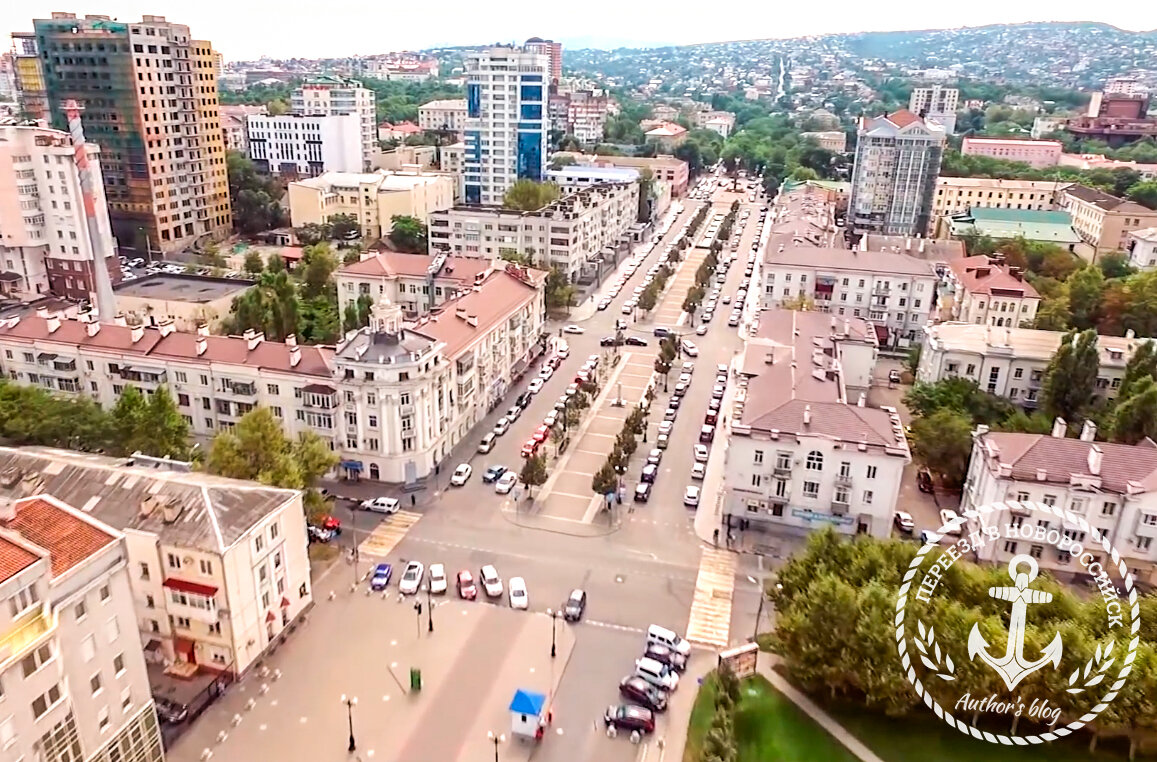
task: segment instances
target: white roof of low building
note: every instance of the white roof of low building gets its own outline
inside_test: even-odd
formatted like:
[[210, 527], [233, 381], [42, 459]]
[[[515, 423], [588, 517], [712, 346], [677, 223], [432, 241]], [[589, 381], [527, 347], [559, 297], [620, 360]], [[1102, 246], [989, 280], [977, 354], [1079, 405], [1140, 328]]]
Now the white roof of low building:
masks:
[[[1003, 328], [963, 322], [947, 322], [924, 327], [929, 346], [934, 350], [963, 352], [983, 356], [1000, 353], [1014, 357], [1018, 360], [1049, 361], [1058, 349], [1064, 336], [1064, 332], [1022, 328]], [[1112, 354], [1118, 354], [1122, 362], [1127, 360], [1141, 343], [1151, 339], [1098, 335], [1098, 346], [1102, 362], [1110, 361]]]

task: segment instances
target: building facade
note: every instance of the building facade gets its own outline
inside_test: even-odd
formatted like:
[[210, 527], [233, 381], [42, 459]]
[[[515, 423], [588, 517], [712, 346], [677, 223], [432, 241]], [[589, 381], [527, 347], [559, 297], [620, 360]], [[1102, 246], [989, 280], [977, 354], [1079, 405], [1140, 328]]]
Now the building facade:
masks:
[[669, 155], [662, 155], [650, 158], [644, 157], [609, 156], [568, 152], [558, 152], [555, 156], [566, 156], [574, 159], [578, 166], [618, 167], [635, 168], [641, 172], [645, 169], [650, 171], [654, 179], [670, 184], [672, 196], [679, 197], [686, 195], [689, 179], [689, 168], [687, 163]]
[[238, 152], [249, 157], [249, 151], [247, 119], [251, 115], [268, 115], [268, 108], [263, 105], [221, 105], [221, 115], [222, 129], [226, 149]]
[[519, 179], [541, 181], [545, 175], [549, 118], [547, 109], [551, 59], [547, 55], [526, 49], [495, 47], [468, 54], [465, 59], [467, 100], [464, 163], [464, 199], [467, 204], [500, 204], [507, 190]]
[[604, 183], [618, 183], [635, 182], [639, 180], [640, 173], [637, 169], [626, 167], [611, 167], [575, 164], [563, 166], [558, 169], [551, 169], [547, 171], [547, 176], [550, 181], [558, 184], [562, 193], [571, 193], [588, 186]]
[[924, 120], [909, 111], [901, 110], [889, 115], [875, 118], [862, 118], [859, 126], [848, 213], [848, 223], [856, 233], [874, 232], [890, 235], [920, 235], [926, 233], [931, 219], [936, 180], [938, 175], [945, 141], [945, 132], [941, 126]]
[[443, 255], [414, 254], [391, 251], [377, 251], [359, 261], [344, 265], [337, 270], [334, 275], [337, 286], [339, 314], [344, 315], [349, 303], [357, 304], [359, 300], [368, 300], [372, 303], [385, 299], [401, 308], [408, 319], [415, 319], [443, 304], [459, 294], [472, 289], [476, 281], [483, 280], [495, 269], [503, 269], [505, 263], [479, 258], [450, 257]]
[[638, 182], [594, 184], [563, 196], [535, 212], [525, 212], [494, 207], [459, 206], [431, 214], [429, 230], [430, 252], [462, 257], [497, 258], [507, 251], [527, 256], [542, 269], [557, 268], [575, 281], [594, 266], [593, 262], [607, 251], [628, 244], [628, 231], [638, 218]]
[[427, 102], [419, 107], [418, 114], [418, 126], [425, 130], [435, 131], [442, 130], [453, 133], [455, 140], [462, 140], [464, 133], [467, 115], [467, 104], [465, 99], [446, 99]]
[[746, 343], [737, 372], [747, 383], [736, 392], [727, 448], [724, 480], [723, 519], [726, 529], [735, 527], [799, 535], [827, 525], [842, 533], [888, 537], [904, 467], [912, 458], [896, 411], [867, 407], [864, 400], [878, 352], [875, 330], [860, 318], [842, 319], [816, 312], [774, 310], [762, 313], [757, 335]]
[[79, 172], [74, 159], [75, 148], [71, 136], [66, 132], [31, 126], [0, 126], [0, 290], [12, 296], [31, 298], [50, 293], [70, 299], [95, 299], [94, 263], [100, 261], [114, 283], [120, 280], [121, 274], [102, 181], [100, 149], [91, 143], [86, 146], [90, 171], [94, 179], [93, 197], [98, 239], [93, 240], [89, 230]]
[[1157, 212], [1132, 201], [1116, 197], [1102, 191], [1081, 185], [1073, 185], [1062, 193], [1059, 206], [1071, 215], [1074, 227], [1084, 243], [1092, 250], [1093, 258], [1102, 254], [1127, 250], [1130, 242], [1129, 234], [1133, 231], [1157, 226]]
[[933, 225], [944, 216], [967, 211], [974, 208], [1018, 209], [1044, 211], [1056, 209], [1063, 190], [1071, 186], [1069, 182], [983, 178], [942, 177], [937, 178], [935, 196], [933, 202]]
[[804, 246], [790, 246], [781, 251], [768, 251], [762, 269], [761, 306], [766, 309], [812, 302], [817, 310], [836, 316], [858, 318], [869, 321], [877, 328], [879, 344], [891, 347], [907, 347], [922, 340], [922, 332], [936, 306], [936, 295], [939, 279], [933, 262], [900, 253], [876, 251], [852, 251]]
[[0, 750], [5, 760], [72, 759], [96, 762], [163, 762], [164, 754], [141, 646], [134, 634], [136, 619], [126, 539], [122, 533], [38, 487], [35, 479], [7, 468], [0, 475], [0, 631], [0, 688]]
[[[122, 252], [130, 249], [142, 255], [158, 250], [163, 254], [183, 250], [205, 235], [219, 240], [231, 232], [232, 222], [212, 44], [192, 39], [188, 26], [167, 22], [163, 16], [144, 16], [140, 22], [117, 22], [108, 17], [53, 13], [52, 18], [33, 21], [52, 123], [58, 128], [68, 129], [63, 105], [73, 99], [85, 105], [83, 117], [87, 139], [100, 146], [103, 182], [112, 228]], [[101, 55], [69, 55], [90, 48]], [[109, 90], [119, 95], [109, 99]]]
[[1157, 267], [1157, 227], [1129, 232], [1130, 241], [1127, 250], [1130, 265], [1141, 271], [1151, 270]]
[[846, 150], [847, 134], [842, 131], [835, 131], [805, 132], [800, 135], [801, 139], [811, 139], [820, 147], [826, 150], [836, 153], [844, 153]]
[[265, 173], [292, 178], [313, 177], [328, 172], [356, 173], [363, 169], [363, 144], [359, 119], [356, 114], [326, 115], [285, 114], [280, 116], [252, 115], [246, 119], [251, 158], [258, 169]]
[[535, 37], [527, 40], [524, 47], [529, 52], [547, 56], [548, 60], [547, 73], [549, 77], [548, 85], [557, 85], [562, 77], [562, 43]]
[[371, 173], [328, 172], [317, 177], [289, 183], [288, 198], [292, 225], [297, 228], [310, 223], [322, 223], [339, 214], [354, 216], [359, 222], [363, 239], [373, 242], [385, 237], [393, 229], [393, 216], [412, 216], [427, 224], [431, 212], [450, 208], [454, 204], [455, 178], [447, 174], [416, 171], [401, 172], [382, 171]]
[[928, 119], [942, 126], [948, 136], [955, 133], [955, 124], [959, 101], [959, 90], [955, 88], [944, 87], [940, 85], [914, 88], [910, 95], [909, 111], [920, 116]]
[[974, 256], [955, 260], [949, 263], [944, 284], [945, 304], [944, 309], [953, 321], [998, 327], [1029, 327], [1034, 323], [1040, 303], [1040, 295], [1017, 268], [1007, 267], [997, 258]]
[[361, 166], [340, 171], [361, 171], [369, 168], [372, 155], [377, 147], [376, 95], [373, 90], [363, 87], [360, 81], [329, 75], [308, 79], [291, 93], [291, 113], [309, 116], [334, 116], [355, 115], [360, 129], [359, 143], [362, 162]]
[[961, 155], [978, 156], [1023, 163], [1038, 169], [1057, 165], [1063, 150], [1063, 144], [1058, 141], [992, 138], [978, 137], [965, 137], [962, 144]]
[[[991, 525], [1003, 536], [1008, 526], [1039, 526], [1064, 535], [1068, 540], [1079, 544], [1100, 564], [1111, 563], [1096, 537], [1085, 532], [1073, 521], [1044, 517], [1018, 505], [1027, 502], [1044, 503], [1084, 517], [1095, 534], [1106, 537], [1132, 574], [1149, 586], [1157, 579], [1157, 489], [1157, 448], [1149, 439], [1137, 446], [1094, 441], [1096, 427], [1089, 421], [1078, 438], [1068, 437], [1062, 420], [1050, 435], [992, 432], [982, 425], [974, 432], [972, 457], [961, 503], [961, 510], [1003, 503], [1001, 510], [981, 515], [974, 529]], [[1083, 567], [1071, 553], [1032, 540], [1017, 538], [986, 544], [980, 553], [979, 560], [1005, 565], [1017, 554], [1027, 554], [1036, 559], [1040, 568], [1059, 576], [1077, 575]]]

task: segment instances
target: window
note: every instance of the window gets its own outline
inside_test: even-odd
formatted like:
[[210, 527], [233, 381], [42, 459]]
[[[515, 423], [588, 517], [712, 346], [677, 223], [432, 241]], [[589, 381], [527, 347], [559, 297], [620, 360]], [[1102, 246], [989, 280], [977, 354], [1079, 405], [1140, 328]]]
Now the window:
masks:
[[177, 627], [185, 629], [189, 629], [191, 625], [191, 620], [187, 617], [177, 616], [179, 617], [175, 617], [175, 623]]
[[16, 737], [14, 725], [12, 717], [9, 717], [0, 724], [0, 750], [6, 749], [13, 745]]
[[269, 395], [277, 396], [280, 394], [279, 387], [277, 384], [267, 384], [267, 391]]
[[83, 661], [88, 662], [95, 658], [96, 649], [95, 646], [95, 639], [94, 635], [90, 634], [83, 639], [81, 646]]
[[866, 469], [866, 475], [868, 479], [875, 479], [877, 476], [877, 467], [873, 465], [869, 465]]
[[200, 573], [207, 576], [212, 575], [213, 571], [212, 561], [205, 559], [201, 559], [199, 562]]
[[1136, 543], [1138, 550], [1149, 550], [1152, 542], [1152, 537], [1138, 537]]
[[863, 492], [862, 499], [863, 504], [871, 504], [874, 496], [872, 490], [867, 490]]
[[281, 555], [280, 551], [274, 554], [274, 569], [280, 569], [282, 562]]
[[111, 593], [109, 585], [103, 585], [99, 590], [100, 600], [104, 602], [108, 601], [111, 596]]
[[1157, 525], [1157, 514], [1143, 514], [1142, 519], [1142, 524], [1149, 526], [1153, 526]]
[[39, 602], [39, 596], [33, 585], [29, 584], [18, 591], [9, 601], [11, 616], [16, 618]]
[[1017, 547], [1017, 543], [1014, 541], [1006, 541], [1003, 547], [1004, 551], [1008, 553], [1016, 553]]
[[1030, 547], [1030, 556], [1037, 559], [1041, 559], [1043, 552], [1043, 546], [1035, 544]]
[[255, 548], [257, 552], [261, 552], [264, 548], [264, 535], [258, 535], [255, 539]]
[[757, 488], [761, 486], [761, 474], [752, 474], [752, 486]]
[[1110, 516], [1114, 515], [1116, 506], [1115, 502], [1109, 501], [1105, 501], [1103, 504], [1101, 513], [1105, 516]]
[[115, 616], [106, 621], [105, 632], [109, 643], [114, 643], [119, 636], [120, 632], [119, 625]]
[[149, 594], [146, 594], [146, 607], [152, 609], [150, 608], [155, 608], [155, 600], [153, 596]]
[[123, 653], [117, 655], [113, 660], [114, 672], [118, 677], [124, 673], [125, 669], [125, 662]]
[[850, 477], [851, 473], [851, 466], [850, 462], [840, 462], [839, 469], [839, 476], [845, 478]]
[[271, 540], [276, 540], [279, 535], [279, 525], [275, 523], [270, 526], [270, 534]]
[[123, 712], [127, 713], [132, 705], [131, 687], [126, 687], [122, 692], [121, 696], [122, 710]]
[[823, 455], [818, 451], [812, 451], [807, 455], [806, 462], [806, 470], [821, 471], [823, 468]]
[[39, 670], [42, 666], [51, 660], [53, 655], [50, 647], [46, 643], [25, 657], [21, 662], [23, 674], [26, 679]]
[[762, 464], [763, 460], [764, 454], [762, 450], [756, 450], [754, 453], [754, 464]]
[[59, 685], [53, 685], [48, 691], [35, 699], [32, 703], [32, 707], [34, 715], [38, 720], [41, 717], [53, 706], [60, 701], [62, 697], [62, 693]]
[[174, 569], [181, 569], [181, 563], [180, 559], [176, 554], [172, 553], [167, 553], [167, 561], [169, 568]]
[[87, 608], [85, 602], [81, 601], [75, 605], [73, 610], [76, 621], [81, 621], [87, 616]]
[[99, 672], [90, 677], [90, 688], [93, 695], [94, 696], [98, 695], [102, 689], [102, 679]]
[[99, 728], [102, 733], [106, 732], [109, 729], [110, 725], [109, 711], [107, 707], [102, 707], [99, 711], [98, 716]]
[[1024, 522], [1024, 516], [1011, 516], [1009, 520], [1008, 526], [1018, 528], [1022, 526]]
[[777, 452], [776, 457], [776, 463], [775, 468], [783, 470], [789, 470], [791, 467], [791, 453], [781, 452]]
[[807, 481], [803, 481], [803, 493], [805, 497], [814, 498], [818, 498], [819, 486], [818, 482]]

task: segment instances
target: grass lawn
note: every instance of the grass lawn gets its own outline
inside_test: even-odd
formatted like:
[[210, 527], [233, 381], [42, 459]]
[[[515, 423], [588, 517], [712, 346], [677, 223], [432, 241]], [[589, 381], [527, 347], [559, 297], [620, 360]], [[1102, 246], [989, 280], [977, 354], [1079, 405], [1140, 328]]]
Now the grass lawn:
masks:
[[[855, 757], [773, 688], [765, 678], [758, 675], [742, 682], [742, 697], [736, 713], [735, 722], [739, 762], [856, 762]], [[713, 676], [708, 676], [698, 694], [692, 710], [683, 762], [695, 762], [713, 716], [716, 685]]]

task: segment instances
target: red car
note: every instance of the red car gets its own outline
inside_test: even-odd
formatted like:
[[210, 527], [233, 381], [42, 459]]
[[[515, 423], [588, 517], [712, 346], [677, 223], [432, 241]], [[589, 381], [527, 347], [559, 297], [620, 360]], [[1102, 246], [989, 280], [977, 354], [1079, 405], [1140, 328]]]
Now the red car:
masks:
[[331, 515], [326, 515], [321, 519], [321, 528], [333, 531], [337, 534], [340, 534], [341, 530], [341, 520]]
[[546, 440], [550, 433], [550, 428], [544, 424], [538, 427], [533, 434], [533, 439], [540, 444]]
[[540, 442], [532, 438], [526, 442], [522, 448], [521, 453], [522, 457], [527, 458], [533, 457], [536, 453]]
[[457, 578], [457, 587], [460, 598], [467, 600], [475, 600], [477, 592], [471, 573], [467, 570], [463, 570], [458, 573]]

